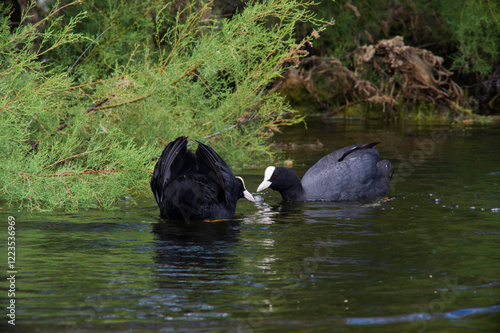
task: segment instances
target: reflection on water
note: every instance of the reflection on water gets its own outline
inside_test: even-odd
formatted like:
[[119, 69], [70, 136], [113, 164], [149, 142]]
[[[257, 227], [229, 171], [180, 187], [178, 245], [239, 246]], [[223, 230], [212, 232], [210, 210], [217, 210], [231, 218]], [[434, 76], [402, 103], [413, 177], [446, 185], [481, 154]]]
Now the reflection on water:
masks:
[[161, 221], [153, 225], [153, 231], [157, 237], [155, 243], [156, 261], [161, 264], [177, 266], [196, 266], [199, 268], [223, 268], [227, 261], [226, 257], [231, 251], [231, 245], [238, 241], [239, 228], [238, 227], [239, 223], [235, 220], [228, 220], [219, 222], [187, 221]]
[[494, 306], [482, 308], [474, 308], [464, 309], [448, 312], [431, 314], [427, 313], [415, 313], [408, 315], [385, 317], [359, 318], [348, 318], [343, 321], [349, 325], [374, 325], [389, 324], [411, 322], [421, 323], [424, 322], [424, 327], [426, 322], [430, 320], [441, 319], [448, 319], [455, 320], [464, 319], [470, 316], [475, 316], [485, 314], [500, 312], [500, 305], [494, 305]]
[[363, 218], [373, 217], [377, 215], [378, 210], [383, 206], [385, 199], [379, 199], [377, 200], [358, 202], [300, 202], [296, 203], [288, 202], [282, 202], [280, 205], [272, 207], [271, 210], [278, 211], [280, 214], [280, 220], [290, 217], [295, 218], [299, 218], [301, 223], [312, 223], [335, 219], [339, 220]]
[[[114, 212], [40, 213], [31, 216], [3, 206], [1, 226], [5, 231], [8, 214], [15, 214], [18, 228], [17, 263], [19, 267], [16, 293], [18, 328], [24, 331], [57, 332], [105, 332], [112, 331], [145, 332], [227, 332], [340, 331], [344, 332], [375, 331], [435, 332], [498, 331], [500, 310], [499, 214], [500, 202], [500, 130], [494, 126], [461, 131], [423, 126], [396, 128], [375, 123], [309, 124], [309, 131], [296, 127], [277, 137], [278, 141], [306, 144], [320, 140], [323, 145], [287, 151], [299, 176], [328, 152], [353, 143], [383, 141], [379, 146], [382, 157], [390, 159], [400, 176], [386, 197], [358, 202], [324, 202], [284, 203], [278, 193], [270, 190], [262, 193], [263, 201], [255, 204], [240, 200], [235, 219], [209, 222], [161, 221], [153, 198], [143, 198], [137, 207], [125, 202]], [[260, 166], [240, 170], [250, 191], [257, 189], [268, 162]], [[2, 331], [10, 328], [4, 319], [0, 324]], [[1, 300], [6, 304], [8, 297], [4, 293]], [[5, 281], [1, 283], [3, 290], [8, 289]]]

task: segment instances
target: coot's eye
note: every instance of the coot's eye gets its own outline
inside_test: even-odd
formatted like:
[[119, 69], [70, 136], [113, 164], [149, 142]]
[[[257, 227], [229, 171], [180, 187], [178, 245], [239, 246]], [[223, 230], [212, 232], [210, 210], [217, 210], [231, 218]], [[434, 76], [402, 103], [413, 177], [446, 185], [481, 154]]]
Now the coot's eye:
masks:
[[278, 176], [278, 174], [274, 174], [274, 177], [277, 178]]

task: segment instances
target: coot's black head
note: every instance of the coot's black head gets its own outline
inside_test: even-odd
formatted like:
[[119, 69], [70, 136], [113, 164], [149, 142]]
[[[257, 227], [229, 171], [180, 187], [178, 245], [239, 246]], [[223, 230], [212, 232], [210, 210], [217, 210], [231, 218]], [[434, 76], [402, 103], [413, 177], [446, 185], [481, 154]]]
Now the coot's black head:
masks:
[[244, 183], [243, 178], [236, 176], [235, 178], [238, 189], [238, 194], [237, 198], [239, 199], [241, 198], [245, 198], [251, 202], [255, 202], [255, 200], [251, 193], [247, 190]]
[[257, 193], [269, 187], [280, 192], [285, 200], [294, 200], [303, 193], [301, 182], [297, 175], [290, 169], [281, 167], [275, 167], [271, 166], [266, 169], [263, 182], [260, 185], [257, 190]]

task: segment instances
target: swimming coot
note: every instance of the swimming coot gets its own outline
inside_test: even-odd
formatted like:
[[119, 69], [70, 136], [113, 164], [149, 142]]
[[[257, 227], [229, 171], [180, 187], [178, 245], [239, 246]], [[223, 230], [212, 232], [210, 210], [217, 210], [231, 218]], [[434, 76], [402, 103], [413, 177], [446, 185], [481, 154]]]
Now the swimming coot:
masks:
[[242, 178], [236, 177], [221, 157], [210, 147], [198, 142], [198, 148], [195, 154], [187, 149], [187, 137], [182, 136], [167, 145], [155, 167], [150, 184], [160, 210], [160, 214], [162, 218], [173, 220], [222, 219], [234, 217], [237, 200], [244, 197], [253, 202], [254, 198], [246, 189]]
[[387, 192], [393, 173], [393, 167], [388, 160], [379, 160], [379, 153], [376, 146], [379, 142], [353, 145], [335, 151], [324, 157], [306, 172], [301, 181], [291, 169], [270, 166], [265, 171], [264, 181], [258, 186], [257, 193], [269, 187], [280, 192], [284, 201], [336, 201], [353, 200], [381, 195]]

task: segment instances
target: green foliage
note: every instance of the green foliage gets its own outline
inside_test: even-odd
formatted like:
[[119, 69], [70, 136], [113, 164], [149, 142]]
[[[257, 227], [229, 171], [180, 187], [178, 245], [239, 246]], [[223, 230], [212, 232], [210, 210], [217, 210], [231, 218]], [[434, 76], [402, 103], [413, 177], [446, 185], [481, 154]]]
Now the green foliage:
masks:
[[496, 1], [480, 0], [467, 0], [462, 2], [448, 1], [443, 1], [443, 12], [449, 21], [458, 45], [458, 51], [455, 53], [453, 67], [468, 72], [478, 72], [484, 75], [490, 74], [494, 68], [492, 68], [500, 63], [500, 2]]
[[388, 2], [384, 0], [333, 1], [329, 0], [320, 0], [320, 4], [312, 8], [321, 17], [327, 20], [334, 18], [336, 22], [335, 29], [329, 29], [315, 46], [319, 50], [324, 50], [331, 55], [341, 58], [353, 51], [358, 46], [375, 44], [382, 39], [390, 39], [396, 36], [403, 36], [406, 44], [417, 47], [423, 47], [453, 62], [452, 67], [465, 72], [476, 72], [483, 76], [489, 75], [494, 67], [500, 62], [500, 2], [485, 0], [466, 0], [462, 1], [450, 0], [429, 1], [425, 0], [398, 0]]
[[[119, 0], [117, 1], [82, 1], [76, 6], [71, 6], [65, 9], [65, 15], [59, 22], [61, 30], [72, 18], [85, 14], [80, 23], [75, 29], [83, 35], [86, 39], [56, 50], [51, 55], [51, 61], [53, 65], [57, 65], [68, 70], [79, 56], [83, 54], [74, 70], [78, 75], [82, 75], [84, 79], [93, 78], [101, 78], [114, 73], [117, 68], [126, 69], [131, 63], [143, 61], [145, 53], [154, 58], [158, 50], [154, 46], [154, 33], [156, 28], [160, 28], [157, 23], [165, 23], [164, 21], [171, 18], [162, 17], [161, 14], [168, 14], [163, 11], [166, 7], [164, 0], [135, 1]], [[86, 52], [89, 42], [95, 40], [95, 45]], [[156, 22], [161, 19], [164, 22]]]
[[309, 2], [281, 1], [272, 0], [265, 3], [249, 3], [244, 11], [230, 19], [211, 17], [210, 5], [193, 2], [175, 10], [159, 1], [141, 2], [122, 1], [102, 3], [97, 1], [74, 2], [65, 7], [69, 16], [56, 15], [58, 6], [43, 21], [44, 27], [24, 24], [11, 33], [8, 28], [8, 14], [0, 17], [0, 81], [2, 96], [0, 103], [0, 164], [3, 171], [0, 175], [0, 193], [3, 199], [27, 209], [52, 209], [60, 207], [72, 210], [98, 207], [109, 208], [120, 198], [149, 191], [149, 180], [156, 160], [167, 143], [178, 136], [185, 135], [212, 145], [231, 166], [251, 161], [257, 154], [270, 154], [266, 139], [281, 125], [294, 124], [302, 119], [289, 115], [293, 112], [280, 96], [270, 89], [270, 83], [281, 75], [286, 65], [301, 56], [305, 40], [297, 44], [293, 34], [294, 27], [298, 21], [324, 24], [308, 11]]

